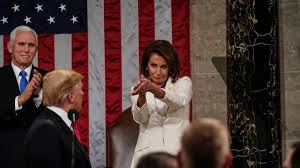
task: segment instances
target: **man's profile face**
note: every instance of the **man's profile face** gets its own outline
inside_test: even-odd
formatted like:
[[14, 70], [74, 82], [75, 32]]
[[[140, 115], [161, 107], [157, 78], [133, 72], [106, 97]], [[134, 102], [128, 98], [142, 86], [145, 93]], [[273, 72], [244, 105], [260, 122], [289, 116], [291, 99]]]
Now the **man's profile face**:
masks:
[[74, 109], [75, 109], [80, 112], [82, 109], [82, 104], [84, 92], [83, 91], [83, 83], [80, 81], [79, 83], [75, 85], [72, 91], [73, 97], [74, 95], [74, 100], [73, 105], [74, 103]]
[[16, 34], [15, 40], [8, 43], [8, 49], [12, 56], [12, 62], [17, 66], [22, 69], [24, 69], [31, 65], [35, 55], [37, 51], [37, 42], [35, 37], [33, 33], [29, 31], [17, 31]]

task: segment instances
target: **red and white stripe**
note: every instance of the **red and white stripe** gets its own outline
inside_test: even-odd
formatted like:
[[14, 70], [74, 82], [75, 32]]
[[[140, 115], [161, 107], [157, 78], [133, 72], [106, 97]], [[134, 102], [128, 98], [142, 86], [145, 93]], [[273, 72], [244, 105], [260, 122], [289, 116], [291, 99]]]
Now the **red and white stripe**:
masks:
[[[87, 0], [88, 12], [88, 33], [59, 34], [51, 35], [39, 35], [39, 47], [37, 56], [34, 60], [34, 64], [39, 67], [47, 70], [62, 69], [60, 68], [73, 69], [79, 72], [85, 77], [84, 84], [84, 91], [85, 93], [83, 109], [78, 123], [82, 141], [89, 146], [89, 153], [91, 162], [94, 167], [104, 167], [106, 163], [106, 127], [115, 121], [124, 110], [130, 107], [129, 89], [137, 80], [139, 72], [139, 65], [140, 57], [145, 47], [152, 41], [156, 39], [163, 39], [171, 41], [176, 48], [179, 54], [182, 68], [181, 75], [190, 75], [189, 20], [189, 0], [139, 0]], [[9, 39], [8, 35], [0, 36], [0, 66], [10, 63], [10, 55], [7, 50], [6, 44]]]

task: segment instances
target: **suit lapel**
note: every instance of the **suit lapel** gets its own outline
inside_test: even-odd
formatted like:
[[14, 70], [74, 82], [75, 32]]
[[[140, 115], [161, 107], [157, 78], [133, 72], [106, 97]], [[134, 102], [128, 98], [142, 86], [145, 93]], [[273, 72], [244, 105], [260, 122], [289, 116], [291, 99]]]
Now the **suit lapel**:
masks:
[[13, 87], [9, 87], [9, 88], [13, 88], [14, 95], [19, 95], [20, 93], [19, 86], [17, 81], [16, 76], [13, 70], [11, 65], [8, 65], [7, 71], [8, 71], [7, 75], [8, 75], [6, 79], [7, 81], [8, 79], [8, 84], [12, 86]]
[[66, 124], [61, 118], [61, 117], [56, 114], [56, 113], [51, 110], [47, 108], [45, 109], [50, 110], [52, 115], [56, 117], [54, 118], [60, 126], [67, 134], [72, 135], [72, 131], [70, 129]]
[[174, 82], [173, 84], [172, 81], [173, 79], [170, 77], [169, 77], [165, 87], [164, 89], [168, 91], [172, 91], [174, 86]]
[[[55, 118], [62, 128], [66, 133], [67, 134], [71, 136], [73, 136], [73, 132], [71, 130], [61, 118], [52, 111], [51, 111], [55, 116]], [[77, 146], [77, 147], [82, 153], [88, 162], [89, 160], [89, 159], [81, 144], [79, 142], [75, 134], [74, 135], [75, 140], [74, 138], [75, 145]]]
[[32, 78], [34, 73], [33, 72], [34, 69], [36, 69], [33, 65], [30, 73], [29, 79], [28, 83]]
[[89, 158], [86, 153], [82, 146], [78, 140], [76, 136], [75, 137], [75, 141], [74, 141], [76, 146], [77, 146], [82, 153], [86, 159], [88, 162], [89, 160]]

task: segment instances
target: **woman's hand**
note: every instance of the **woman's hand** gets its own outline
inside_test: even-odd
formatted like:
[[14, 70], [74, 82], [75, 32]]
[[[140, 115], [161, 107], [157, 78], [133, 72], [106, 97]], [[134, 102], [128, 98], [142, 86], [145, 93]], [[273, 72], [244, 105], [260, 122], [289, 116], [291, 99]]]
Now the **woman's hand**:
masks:
[[153, 88], [153, 83], [148, 79], [142, 75], [141, 75], [138, 83], [134, 86], [132, 92], [131, 90], [131, 95], [138, 95], [136, 94], [142, 95], [146, 93], [147, 91], [151, 91]]
[[135, 95], [139, 94], [141, 96], [145, 96], [146, 92], [151, 92], [156, 96], [154, 97], [163, 98], [165, 94], [165, 93], [160, 87], [155, 84], [150, 80], [146, 78], [142, 75], [141, 74], [139, 82], [133, 87], [133, 91], [131, 91], [131, 95]]

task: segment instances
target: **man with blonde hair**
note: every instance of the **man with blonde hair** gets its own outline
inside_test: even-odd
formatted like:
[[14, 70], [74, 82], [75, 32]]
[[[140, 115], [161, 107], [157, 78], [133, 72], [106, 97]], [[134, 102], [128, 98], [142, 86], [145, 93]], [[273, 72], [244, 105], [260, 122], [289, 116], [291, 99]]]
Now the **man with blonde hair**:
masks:
[[225, 126], [221, 124], [218, 120], [210, 118], [202, 118], [193, 121], [187, 129], [185, 130], [181, 139], [181, 143], [182, 147], [181, 151], [179, 155], [180, 161], [179, 161], [182, 168], [197, 168], [201, 167], [208, 168], [227, 168], [231, 167], [232, 157], [230, 150], [229, 139], [228, 131]]
[[84, 94], [83, 90], [82, 75], [72, 70], [55, 70], [46, 75], [43, 80], [43, 102], [46, 107], [35, 120], [28, 133], [25, 142], [25, 153], [26, 167], [31, 168], [56, 168], [60, 167], [68, 168], [72, 167], [81, 168], [91, 168], [90, 162], [83, 148], [74, 134], [72, 125], [72, 121], [68, 117], [68, 113], [73, 110], [80, 112], [82, 108], [82, 99]]

